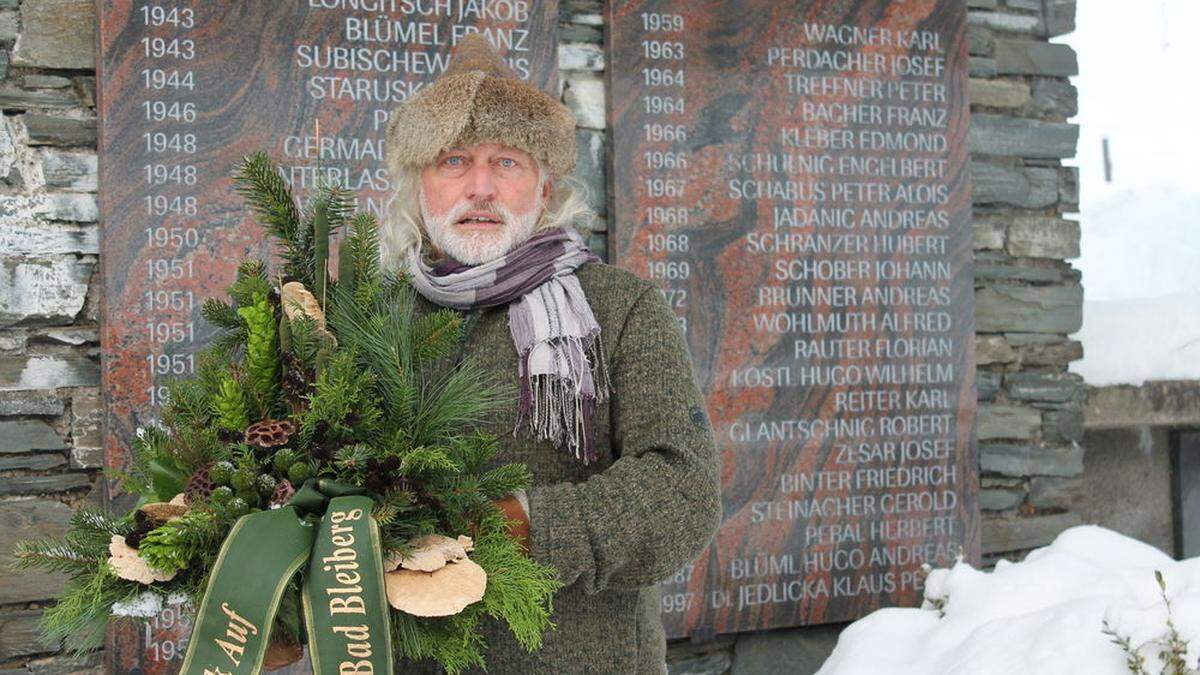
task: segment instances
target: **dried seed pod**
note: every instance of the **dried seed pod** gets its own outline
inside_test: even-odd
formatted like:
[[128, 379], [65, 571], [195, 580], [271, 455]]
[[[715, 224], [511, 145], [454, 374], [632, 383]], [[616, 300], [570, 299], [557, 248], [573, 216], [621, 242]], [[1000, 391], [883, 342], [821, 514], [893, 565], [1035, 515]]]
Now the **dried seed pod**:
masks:
[[296, 431], [296, 427], [294, 423], [288, 420], [279, 420], [265, 419], [249, 426], [246, 430], [244, 436], [244, 442], [249, 445], [266, 449], [274, 449], [287, 444], [290, 438]]
[[142, 540], [147, 534], [158, 526], [151, 518], [148, 514], [140, 510], [134, 511], [134, 526], [131, 532], [124, 537], [124, 541], [126, 545], [134, 549], [138, 549]]
[[211, 473], [212, 463], [199, 469], [194, 473], [189, 478], [185, 485], [184, 492], [188, 501], [194, 502], [207, 500], [211, 494], [216, 482], [212, 478]]
[[274, 508], [286, 504], [296, 492], [295, 488], [289, 480], [284, 479], [279, 482], [274, 491], [269, 502], [269, 507]]

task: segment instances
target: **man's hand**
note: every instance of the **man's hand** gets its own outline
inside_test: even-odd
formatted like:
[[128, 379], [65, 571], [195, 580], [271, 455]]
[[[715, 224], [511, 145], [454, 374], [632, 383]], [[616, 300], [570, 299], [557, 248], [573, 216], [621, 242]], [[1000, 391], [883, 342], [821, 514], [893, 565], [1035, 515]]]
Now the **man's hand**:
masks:
[[303, 657], [303, 646], [285, 639], [273, 639], [269, 644], [265, 656], [262, 669], [268, 671], [280, 669], [297, 662]]
[[509, 533], [519, 544], [525, 552], [529, 552], [530, 540], [530, 524], [528, 515], [517, 496], [511, 494], [493, 502], [504, 514], [509, 523]]

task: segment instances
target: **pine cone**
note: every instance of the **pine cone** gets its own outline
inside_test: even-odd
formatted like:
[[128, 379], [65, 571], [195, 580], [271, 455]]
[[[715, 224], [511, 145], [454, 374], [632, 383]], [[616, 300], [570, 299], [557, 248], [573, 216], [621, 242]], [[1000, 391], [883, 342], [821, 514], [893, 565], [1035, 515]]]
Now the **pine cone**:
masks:
[[324, 442], [329, 429], [329, 423], [325, 420], [322, 419], [317, 421], [314, 426], [312, 437], [312, 442], [315, 444], [320, 444]]
[[215, 485], [210, 475], [211, 463], [201, 468], [194, 473], [189, 478], [185, 485], [184, 492], [188, 501], [192, 503], [207, 500], [210, 496]]
[[284, 352], [281, 357], [283, 368], [281, 379], [281, 386], [294, 412], [298, 414], [308, 409], [309, 402], [307, 396], [316, 378], [316, 373], [311, 369], [307, 369], [296, 355], [291, 352]]
[[244, 442], [249, 445], [266, 449], [273, 449], [287, 444], [290, 438], [296, 431], [296, 425], [288, 420], [279, 420], [265, 419], [249, 426], [246, 430], [244, 436]]
[[134, 512], [134, 528], [132, 532], [125, 536], [125, 544], [134, 549], [139, 548], [140, 542], [147, 534], [158, 526], [157, 524], [152, 521], [148, 515], [140, 510]]
[[286, 478], [278, 483], [273, 493], [269, 502], [269, 506], [273, 507], [277, 506], [281, 506], [287, 503], [295, 493], [296, 491], [292, 484]]
[[217, 434], [218, 440], [224, 443], [229, 444], [241, 441], [244, 434], [235, 430], [223, 429], [218, 429]]

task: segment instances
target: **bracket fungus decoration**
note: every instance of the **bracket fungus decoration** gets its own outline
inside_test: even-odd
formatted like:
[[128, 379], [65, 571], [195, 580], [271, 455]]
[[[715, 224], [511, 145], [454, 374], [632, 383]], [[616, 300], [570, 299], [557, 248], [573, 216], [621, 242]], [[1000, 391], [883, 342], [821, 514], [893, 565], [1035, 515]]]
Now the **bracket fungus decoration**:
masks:
[[460, 535], [457, 539], [431, 533], [409, 541], [409, 552], [405, 555], [392, 555], [387, 558], [385, 582], [389, 603], [393, 608], [416, 616], [429, 617], [449, 616], [459, 613], [469, 605], [482, 599], [486, 590], [487, 574], [483, 568], [468, 558], [467, 553], [474, 549], [471, 537]]
[[318, 299], [300, 282], [291, 281], [282, 285], [280, 292], [280, 303], [284, 313], [289, 321], [294, 321], [301, 317], [306, 317], [314, 322], [317, 334], [329, 344], [336, 345], [336, 337], [328, 330], [326, 316]]

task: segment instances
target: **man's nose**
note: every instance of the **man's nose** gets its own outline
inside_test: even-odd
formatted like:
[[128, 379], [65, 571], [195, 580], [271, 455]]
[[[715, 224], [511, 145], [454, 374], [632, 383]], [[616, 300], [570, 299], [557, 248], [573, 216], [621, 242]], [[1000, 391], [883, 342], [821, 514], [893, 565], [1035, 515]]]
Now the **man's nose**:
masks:
[[490, 166], [485, 163], [477, 163], [470, 170], [467, 188], [467, 197], [474, 201], [492, 201], [496, 196], [496, 190]]

